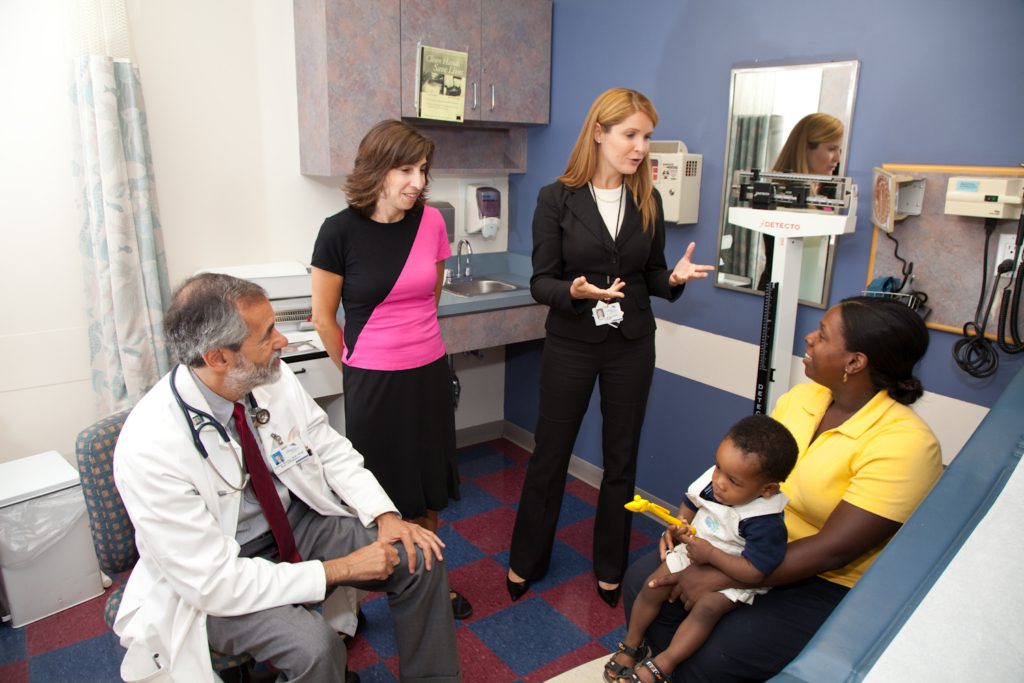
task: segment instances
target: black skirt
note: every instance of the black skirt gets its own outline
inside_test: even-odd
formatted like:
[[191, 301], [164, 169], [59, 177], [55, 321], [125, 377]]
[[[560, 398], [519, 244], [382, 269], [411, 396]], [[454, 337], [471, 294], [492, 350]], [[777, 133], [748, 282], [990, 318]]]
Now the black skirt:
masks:
[[345, 366], [343, 374], [346, 435], [364, 458], [366, 467], [373, 473], [405, 519], [424, 517], [428, 510], [439, 511], [446, 507], [449, 499], [459, 499], [459, 481], [455, 460], [455, 428], [451, 375], [446, 356], [422, 367], [397, 371], [369, 370]]

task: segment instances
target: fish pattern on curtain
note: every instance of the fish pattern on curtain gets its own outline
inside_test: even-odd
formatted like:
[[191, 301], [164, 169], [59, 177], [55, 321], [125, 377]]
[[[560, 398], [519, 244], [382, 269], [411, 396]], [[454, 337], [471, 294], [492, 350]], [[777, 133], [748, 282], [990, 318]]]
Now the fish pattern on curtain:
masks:
[[77, 112], [77, 141], [73, 172], [78, 188], [81, 219], [80, 246], [83, 259], [91, 365], [91, 382], [100, 410], [105, 414], [131, 407], [169, 368], [163, 333], [163, 312], [169, 291], [144, 104], [138, 70], [130, 62], [94, 55], [76, 58], [73, 91]]

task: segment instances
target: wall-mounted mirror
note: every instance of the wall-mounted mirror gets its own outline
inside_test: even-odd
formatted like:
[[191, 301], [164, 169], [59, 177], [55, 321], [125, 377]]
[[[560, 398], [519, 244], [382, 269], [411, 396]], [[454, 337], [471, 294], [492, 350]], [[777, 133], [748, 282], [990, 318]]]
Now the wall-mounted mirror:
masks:
[[[728, 207], [736, 203], [730, 192], [734, 171], [754, 168], [772, 170], [794, 126], [809, 113], [823, 112], [835, 117], [843, 124], [840, 159], [833, 173], [846, 176], [845, 165], [855, 97], [859, 62], [849, 61], [733, 69], [731, 75], [729, 122], [726, 144], [716, 286], [756, 294], [762, 293], [765, 281], [764, 270], [770, 259], [771, 247], [761, 234], [728, 223]], [[804, 238], [799, 296], [801, 303], [823, 308], [827, 305], [837, 236]]]

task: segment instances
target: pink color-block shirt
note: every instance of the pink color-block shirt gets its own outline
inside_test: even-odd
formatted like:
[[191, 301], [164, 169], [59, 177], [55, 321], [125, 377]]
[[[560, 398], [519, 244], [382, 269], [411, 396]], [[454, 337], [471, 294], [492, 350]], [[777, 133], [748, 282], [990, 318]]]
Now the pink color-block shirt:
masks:
[[442, 215], [433, 207], [410, 210], [400, 222], [387, 224], [375, 222], [348, 208], [324, 221], [314, 247], [312, 266], [343, 276], [342, 303], [345, 316], [342, 357], [344, 365], [371, 370], [404, 370], [425, 366], [446, 354], [439, 327], [434, 293], [437, 282], [437, 264], [452, 254]]

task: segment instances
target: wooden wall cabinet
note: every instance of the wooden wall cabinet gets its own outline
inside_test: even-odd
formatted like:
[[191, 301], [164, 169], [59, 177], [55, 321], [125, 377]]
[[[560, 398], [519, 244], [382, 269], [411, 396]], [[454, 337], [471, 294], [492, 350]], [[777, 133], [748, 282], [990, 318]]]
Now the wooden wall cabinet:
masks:
[[402, 115], [408, 117], [416, 117], [416, 74], [417, 52], [419, 44], [467, 52], [469, 56], [466, 99], [465, 120], [509, 123], [546, 124], [549, 120], [551, 25], [551, 0], [401, 0], [401, 65], [403, 77]]
[[[433, 171], [443, 173], [523, 172], [526, 168], [526, 124], [545, 124], [549, 121], [550, 81], [551, 0], [294, 0], [296, 58], [301, 172], [308, 175], [336, 177], [350, 172], [360, 139], [373, 124], [385, 118], [403, 118], [434, 139], [438, 146]], [[415, 100], [418, 84], [416, 55], [419, 44], [468, 52], [465, 123], [453, 124], [416, 118]]]

